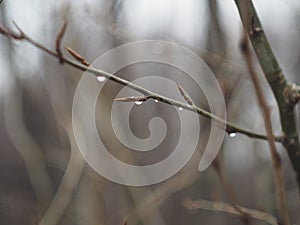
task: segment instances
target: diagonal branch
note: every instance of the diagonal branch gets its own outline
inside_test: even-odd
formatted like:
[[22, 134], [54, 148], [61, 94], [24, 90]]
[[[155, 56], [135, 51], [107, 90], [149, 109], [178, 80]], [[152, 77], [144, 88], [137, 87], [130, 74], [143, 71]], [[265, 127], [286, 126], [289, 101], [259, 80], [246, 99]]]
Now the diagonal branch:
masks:
[[[206, 118], [214, 120], [224, 126], [224, 127], [228, 133], [238, 133], [243, 134], [249, 137], [258, 139], [267, 140], [267, 136], [263, 134], [256, 133], [240, 127], [225, 120], [224, 120], [209, 112], [196, 106], [187, 104], [161, 95], [146, 89], [140, 86], [122, 78], [99, 69], [96, 69], [91, 66], [83, 65], [82, 61], [79, 63], [70, 59], [63, 57], [64, 63], [68, 64], [78, 69], [83, 71], [87, 71], [97, 76], [101, 76], [105, 77], [110, 80], [132, 89], [141, 93], [146, 96], [150, 96], [149, 98], [157, 100], [173, 106], [180, 107], [187, 110], [192, 111]], [[27, 41], [39, 49], [59, 59], [60, 56], [55, 52], [49, 49], [48, 48], [32, 39], [28, 36], [18, 27], [17, 28], [20, 34], [16, 34], [0, 26], [0, 33], [10, 38]], [[286, 139], [282, 136], [276, 136], [275, 138], [276, 142], [282, 142]], [[83, 59], [80, 55], [73, 50], [73, 51]]]
[[[196, 210], [206, 210], [218, 212], [223, 212], [235, 215], [242, 217], [244, 216], [243, 214], [231, 205], [227, 203], [223, 202], [216, 202], [200, 199], [202, 200], [199, 200], [193, 201], [189, 199], [185, 199], [182, 201], [182, 205], [189, 210], [195, 211]], [[264, 212], [239, 206], [240, 210], [244, 212], [246, 214], [251, 218], [258, 220], [260, 220], [272, 225], [279, 225], [279, 224], [276, 218], [269, 214]]]

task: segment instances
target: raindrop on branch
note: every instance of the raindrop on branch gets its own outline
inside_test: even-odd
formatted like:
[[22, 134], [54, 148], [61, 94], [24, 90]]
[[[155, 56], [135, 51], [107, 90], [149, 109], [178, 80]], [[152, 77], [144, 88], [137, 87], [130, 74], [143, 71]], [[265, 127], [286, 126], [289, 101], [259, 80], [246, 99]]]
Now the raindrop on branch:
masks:
[[136, 106], [137, 105], [140, 105], [144, 102], [140, 101], [135, 101]]
[[182, 107], [178, 107], [179, 111], [182, 111], [184, 109]]
[[233, 138], [237, 136], [237, 133], [235, 132], [231, 132], [233, 133], [229, 133], [229, 135], [232, 139]]
[[103, 76], [97, 76], [97, 80], [100, 82], [103, 82], [106, 78]]

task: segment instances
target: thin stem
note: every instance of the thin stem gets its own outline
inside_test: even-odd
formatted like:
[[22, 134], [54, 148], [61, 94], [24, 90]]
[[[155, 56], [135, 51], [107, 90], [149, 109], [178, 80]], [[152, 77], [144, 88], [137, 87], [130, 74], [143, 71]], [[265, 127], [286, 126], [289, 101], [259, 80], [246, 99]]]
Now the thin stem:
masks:
[[[241, 51], [243, 55], [250, 74], [252, 79], [258, 101], [263, 115], [265, 128], [268, 138], [268, 142], [270, 150], [272, 160], [272, 164], [274, 173], [274, 178], [276, 194], [276, 198], [277, 208], [280, 214], [280, 216], [283, 221], [285, 225], [290, 225], [289, 219], [286, 198], [283, 173], [281, 159], [276, 148], [274, 134], [273, 135], [271, 116], [270, 112], [270, 108], [269, 108], [260, 83], [260, 80], [255, 70], [251, 52], [249, 45], [247, 31], [248, 30], [244, 29], [244, 34], [241, 43]], [[244, 1], [243, 9], [244, 11], [248, 10], [249, 6], [249, 2]], [[244, 20], [247, 21], [249, 20], [248, 14], [244, 15]]]
[[[188, 209], [193, 211], [198, 210], [206, 210], [218, 212], [223, 212], [243, 217], [244, 215], [242, 214], [238, 211], [231, 205], [227, 203], [223, 202], [216, 202], [200, 199], [202, 200], [199, 200], [193, 201], [189, 199], [186, 199], [182, 201], [182, 205]], [[259, 211], [239, 206], [238, 206], [240, 209], [250, 217], [257, 220], [260, 220], [272, 225], [279, 225], [279, 224], [276, 218], [269, 214]]]
[[[249, 137], [258, 139], [267, 140], [267, 135], [260, 134], [241, 128], [236, 125], [224, 120], [209, 112], [194, 105], [189, 105], [173, 99], [163, 96], [159, 94], [146, 89], [140, 86], [122, 78], [99, 69], [96, 69], [91, 66], [87, 66], [65, 57], [60, 58], [59, 54], [55, 52], [50, 50], [46, 47], [27, 36], [16, 24], [16, 26], [20, 34], [16, 34], [9, 31], [6, 28], [0, 27], [0, 33], [10, 38], [21, 40], [25, 40], [41, 50], [47, 53], [52, 56], [64, 61], [64, 63], [68, 64], [78, 69], [83, 71], [87, 71], [97, 76], [103, 76], [110, 80], [111, 80], [124, 86], [126, 86], [141, 93], [150, 98], [175, 106], [180, 107], [187, 110], [192, 111], [206, 118], [214, 120], [224, 126], [224, 127], [228, 133], [238, 133], [243, 134]], [[276, 136], [275, 138], [276, 142], [282, 142], [286, 139], [282, 136]]]

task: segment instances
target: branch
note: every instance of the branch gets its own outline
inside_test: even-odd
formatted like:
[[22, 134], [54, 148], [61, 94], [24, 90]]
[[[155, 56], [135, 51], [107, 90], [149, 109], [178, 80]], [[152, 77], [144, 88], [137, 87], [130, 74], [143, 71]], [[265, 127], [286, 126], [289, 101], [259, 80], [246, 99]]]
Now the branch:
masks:
[[188, 95], [184, 89], [177, 83], [177, 86], [180, 93], [182, 95], [184, 99], [188, 104], [193, 106], [194, 105], [195, 105], [191, 97], [189, 96]]
[[290, 225], [289, 219], [286, 201], [286, 196], [285, 192], [284, 183], [283, 173], [281, 159], [276, 148], [274, 135], [272, 129], [272, 123], [271, 119], [270, 110], [267, 104], [258, 76], [255, 71], [253, 64], [251, 52], [249, 46], [247, 34], [246, 29], [241, 43], [241, 50], [244, 57], [252, 79], [257, 97], [263, 115], [264, 121], [265, 129], [267, 133], [269, 146], [271, 155], [274, 174], [274, 178], [276, 194], [276, 198], [277, 208], [283, 220], [285, 225]]
[[59, 57], [59, 61], [62, 65], [63, 61], [64, 63], [63, 56], [61, 49], [61, 43], [67, 27], [67, 23], [66, 20], [63, 24], [61, 29], [57, 36], [56, 41], [56, 51]]
[[[102, 76], [106, 78], [122, 85], [126, 86], [147, 96], [149, 96], [148, 99], [154, 99], [165, 103], [171, 105], [175, 106], [180, 107], [187, 110], [192, 111], [206, 118], [214, 120], [224, 126], [224, 127], [228, 133], [238, 133], [243, 134], [249, 137], [258, 139], [267, 140], [267, 135], [260, 134], [241, 128], [236, 125], [224, 120], [209, 112], [196, 106], [187, 104], [181, 102], [161, 95], [146, 89], [133, 83], [129, 81], [109, 73], [99, 69], [96, 69], [91, 66], [84, 65], [83, 60], [86, 62], [83, 57], [71, 49], [71, 51], [69, 50], [73, 57], [74, 57], [81, 62], [79, 63], [63, 56], [64, 63], [68, 64], [78, 69], [83, 71], [87, 71], [97, 76]], [[60, 56], [55, 52], [50, 50], [46, 47], [27, 36], [21, 29], [17, 27], [20, 33], [21, 34], [16, 34], [0, 26], [0, 33], [10, 38], [21, 40], [24, 40], [30, 43], [34, 46], [50, 55], [59, 59]], [[282, 136], [276, 136], [275, 138], [276, 142], [284, 142], [285, 138]], [[71, 53], [72, 51], [80, 57], [78, 59]]]
[[248, 34], [262, 69], [271, 88], [278, 104], [282, 129], [285, 136], [285, 140], [283, 144], [287, 150], [290, 159], [295, 172], [299, 190], [300, 186], [300, 146], [296, 123], [296, 119], [294, 111], [294, 104], [286, 100], [286, 93], [289, 86], [286, 78], [282, 71], [270, 46], [252, 2], [249, 0], [246, 2], [249, 3], [247, 8], [242, 8], [244, 0], [235, 0], [237, 6], [241, 17], [241, 19]]
[[227, 203], [221, 202], [214, 202], [206, 200], [202, 200], [193, 201], [189, 199], [185, 199], [182, 201], [182, 205], [189, 210], [195, 211], [196, 210], [206, 210], [220, 212], [224, 212], [230, 214], [236, 215], [240, 217], [243, 217], [245, 213], [246, 214], [251, 218], [263, 221], [269, 224], [274, 225], [279, 225], [279, 224], [276, 218], [271, 215], [267, 213], [256, 210], [251, 209], [239, 206], [238, 206], [240, 210], [244, 212], [244, 214], [243, 214], [231, 205]]

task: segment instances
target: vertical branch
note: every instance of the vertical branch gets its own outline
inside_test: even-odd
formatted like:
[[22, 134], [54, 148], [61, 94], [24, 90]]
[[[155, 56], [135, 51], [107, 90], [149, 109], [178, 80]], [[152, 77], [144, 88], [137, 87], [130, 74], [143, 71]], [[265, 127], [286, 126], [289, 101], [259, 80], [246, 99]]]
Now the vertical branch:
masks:
[[247, 35], [245, 32], [241, 45], [241, 49], [250, 73], [255, 89], [258, 100], [264, 119], [265, 129], [267, 134], [269, 147], [270, 149], [274, 174], [274, 178], [276, 194], [276, 198], [277, 206], [280, 216], [283, 221], [285, 225], [289, 225], [290, 224], [289, 220], [287, 207], [285, 193], [283, 173], [282, 169], [282, 165], [280, 156], [277, 151], [275, 143], [275, 138], [272, 129], [272, 124], [271, 119], [270, 110], [265, 99], [262, 88], [260, 84], [260, 81], [255, 71], [252, 60], [252, 56], [249, 48]]
[[295, 104], [289, 101], [286, 97], [286, 93], [290, 86], [277, 61], [268, 41], [254, 7], [253, 3], [249, 0], [247, 10], [242, 7], [244, 1], [240, 0], [235, 0], [237, 6], [244, 26], [250, 38], [251, 42], [263, 71], [272, 90], [277, 102], [279, 109], [282, 129], [285, 136], [285, 140], [283, 143], [287, 151], [293, 167], [296, 174], [296, 178], [298, 183], [298, 190], [300, 187], [300, 147], [296, 124], [296, 119], [294, 109]]
[[[7, 43], [0, 43], [7, 48], [9, 62], [8, 67], [10, 74], [9, 79], [8, 92], [4, 99], [4, 106], [5, 128], [12, 143], [24, 161], [26, 171], [27, 171], [33, 190], [37, 199], [37, 203], [38, 213], [40, 213], [49, 202], [51, 199], [53, 194], [52, 183], [48, 173], [45, 159], [41, 149], [26, 127], [23, 112], [23, 104], [20, 81], [15, 69], [15, 63], [13, 52], [12, 40], [7, 40]], [[3, 19], [4, 23], [7, 24], [6, 15], [7, 8], [3, 7], [0, 12], [1, 19]], [[22, 37], [21, 33], [19, 37]]]
[[[267, 104], [260, 82], [259, 78], [255, 70], [248, 40], [247, 30], [244, 28], [244, 34], [241, 43], [240, 48], [241, 46], [241, 51], [245, 59], [249, 72], [251, 76], [256, 93], [259, 104], [263, 115], [265, 128], [267, 134], [270, 151], [271, 155], [274, 174], [274, 179], [276, 194], [276, 198], [277, 208], [279, 212], [280, 217], [285, 225], [290, 225], [289, 219], [286, 201], [284, 182], [281, 159], [276, 148], [275, 139], [272, 128], [272, 123], [271, 118], [270, 109]], [[249, 7], [249, 2], [244, 1], [242, 7], [242, 11], [248, 11]], [[248, 21], [252, 18], [247, 14], [243, 16], [244, 21]]]

